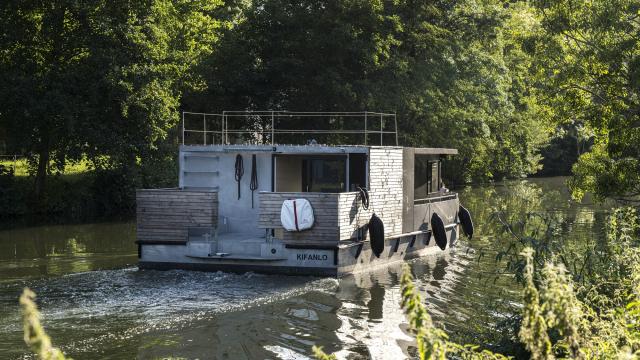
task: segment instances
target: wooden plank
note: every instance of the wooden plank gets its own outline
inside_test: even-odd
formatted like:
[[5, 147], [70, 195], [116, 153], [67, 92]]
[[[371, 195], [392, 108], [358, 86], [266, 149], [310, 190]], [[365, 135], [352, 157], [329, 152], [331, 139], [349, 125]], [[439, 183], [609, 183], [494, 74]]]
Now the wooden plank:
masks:
[[177, 189], [144, 189], [136, 191], [137, 209], [137, 239], [142, 240], [150, 240], [167, 243], [178, 240], [185, 241], [189, 227], [204, 226], [213, 226], [217, 224], [218, 212], [218, 193], [208, 191], [188, 191]]
[[207, 222], [211, 222], [215, 219], [213, 216], [209, 216], [205, 217], [201, 216], [195, 217], [197, 216], [169, 216], [165, 215], [161, 216], [148, 216], [143, 215], [143, 216], [137, 216], [138, 222], [146, 223], [160, 221], [170, 223], [199, 222], [197, 223]]

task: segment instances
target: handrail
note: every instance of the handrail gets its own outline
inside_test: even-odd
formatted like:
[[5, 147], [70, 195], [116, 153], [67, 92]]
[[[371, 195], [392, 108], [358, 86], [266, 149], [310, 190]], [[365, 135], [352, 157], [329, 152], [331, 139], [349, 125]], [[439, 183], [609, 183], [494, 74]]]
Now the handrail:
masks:
[[[277, 111], [224, 111], [220, 113], [207, 113], [183, 111], [182, 116], [182, 143], [186, 145], [186, 134], [199, 134], [202, 138], [202, 145], [215, 144], [229, 144], [229, 135], [241, 136], [245, 135], [253, 141], [259, 143], [276, 145], [276, 135], [322, 134], [363, 135], [363, 141], [352, 145], [368, 144], [369, 135], [380, 135], [380, 145], [384, 144], [384, 135], [394, 135], [395, 145], [398, 146], [397, 118], [395, 113], [374, 112], [370, 111], [354, 112], [344, 111], [318, 112]], [[297, 129], [288, 127], [278, 128], [278, 122], [283, 119], [298, 120], [310, 119], [316, 124], [325, 117], [329, 125], [338, 118], [345, 118], [352, 122], [360, 120], [364, 122], [364, 129]], [[233, 122], [238, 119], [244, 119], [251, 123], [246, 129], [229, 129], [229, 122]], [[192, 128], [187, 126], [187, 121], [195, 119], [202, 122], [200, 127]], [[385, 123], [392, 120], [393, 130], [389, 130]], [[370, 123], [375, 123], [380, 127], [375, 129]]]
[[453, 193], [449, 192], [451, 193], [446, 193], [442, 195], [437, 196], [433, 196], [425, 198], [417, 199], [414, 200], [414, 203], [430, 203], [448, 200], [455, 199], [458, 197], [458, 194], [454, 192]]

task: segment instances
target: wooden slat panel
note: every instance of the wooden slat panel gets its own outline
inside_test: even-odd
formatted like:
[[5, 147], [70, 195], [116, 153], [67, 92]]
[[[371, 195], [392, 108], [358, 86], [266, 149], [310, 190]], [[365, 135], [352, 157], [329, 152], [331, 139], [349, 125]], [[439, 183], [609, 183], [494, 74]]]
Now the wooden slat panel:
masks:
[[218, 197], [216, 192], [172, 189], [146, 189], [137, 191], [136, 195], [137, 205], [137, 240], [151, 240], [162, 242], [182, 241], [186, 240], [188, 227], [208, 226], [212, 227], [217, 225], [218, 211]]
[[[260, 192], [260, 210], [258, 226], [262, 228], [272, 228], [278, 230], [276, 236], [280, 239], [289, 244], [337, 243], [339, 239], [338, 222], [338, 204], [339, 194], [323, 193], [274, 193]], [[282, 204], [287, 199], [303, 198], [309, 201], [314, 211], [315, 222], [313, 228], [302, 232], [287, 232], [282, 229], [280, 219], [280, 215]]]

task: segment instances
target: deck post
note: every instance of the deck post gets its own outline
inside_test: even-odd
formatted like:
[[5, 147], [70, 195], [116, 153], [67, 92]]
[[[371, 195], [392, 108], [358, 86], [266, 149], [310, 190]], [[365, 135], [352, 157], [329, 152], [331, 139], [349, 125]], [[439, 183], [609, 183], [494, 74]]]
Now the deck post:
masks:
[[274, 145], [275, 141], [274, 139], [275, 133], [275, 128], [274, 130], [275, 122], [274, 112], [272, 109], [271, 114], [271, 145]]
[[364, 145], [367, 145], [367, 121], [368, 123], [367, 115], [367, 111], [365, 111], [364, 118]]
[[204, 144], [205, 146], [207, 142], [206, 139], [206, 114], [203, 113], [203, 134]]
[[350, 153], [347, 153], [347, 155], [345, 163], [345, 179], [346, 177], [345, 191], [348, 192], [350, 191], [350, 177], [349, 173], [350, 165]]
[[399, 144], [398, 139], [397, 120], [397, 116], [394, 112], [394, 118], [395, 130], [395, 134], [396, 146], [400, 145]]
[[185, 143], [185, 113], [183, 110], [182, 115], [182, 145], [186, 144]]
[[220, 144], [223, 145], [224, 143], [224, 132], [226, 117], [226, 111], [223, 111], [221, 122], [221, 140]]
[[384, 145], [383, 144], [383, 116], [384, 115], [380, 114], [380, 146]]

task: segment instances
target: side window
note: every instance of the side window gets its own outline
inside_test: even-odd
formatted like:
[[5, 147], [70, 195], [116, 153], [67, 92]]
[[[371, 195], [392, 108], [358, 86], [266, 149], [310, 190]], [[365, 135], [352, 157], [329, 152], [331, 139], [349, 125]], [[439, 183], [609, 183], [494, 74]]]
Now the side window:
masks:
[[431, 184], [430, 189], [430, 193], [434, 193], [439, 191], [440, 185], [440, 162], [438, 161], [433, 161], [431, 162], [430, 163], [430, 174], [431, 172], [430, 181]]
[[424, 156], [416, 155], [414, 165], [414, 199], [423, 199], [427, 197], [429, 192], [430, 186], [430, 178], [431, 174], [428, 170], [429, 165], [428, 158]]
[[440, 188], [440, 161], [431, 158], [425, 155], [416, 155], [414, 163], [414, 199], [417, 200], [427, 198], [430, 194], [438, 192]]

